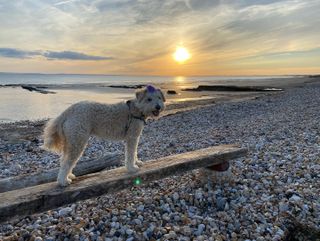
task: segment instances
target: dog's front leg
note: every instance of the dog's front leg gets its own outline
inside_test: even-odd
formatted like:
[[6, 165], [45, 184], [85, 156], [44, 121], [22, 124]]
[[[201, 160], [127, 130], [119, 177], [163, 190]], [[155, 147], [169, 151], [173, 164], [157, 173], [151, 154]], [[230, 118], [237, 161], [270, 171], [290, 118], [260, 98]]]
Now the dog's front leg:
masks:
[[137, 164], [136, 166], [137, 156], [137, 150], [139, 138], [137, 138], [131, 137], [126, 140], [126, 144], [125, 159], [125, 164], [129, 172], [136, 172], [139, 170], [139, 166]]

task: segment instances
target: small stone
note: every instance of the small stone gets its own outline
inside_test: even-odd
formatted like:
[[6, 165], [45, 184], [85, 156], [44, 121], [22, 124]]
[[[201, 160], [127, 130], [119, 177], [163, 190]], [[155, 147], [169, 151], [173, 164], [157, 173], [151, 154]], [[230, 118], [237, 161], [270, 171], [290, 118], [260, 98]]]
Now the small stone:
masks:
[[170, 239], [176, 239], [177, 235], [174, 231], [170, 231], [169, 233], [165, 235], [165, 238]]
[[131, 229], [127, 229], [126, 232], [127, 235], [130, 236], [135, 232]]
[[[45, 240], [46, 241], [54, 241], [55, 239], [54, 238], [49, 236], [50, 237], [46, 237]], [[74, 238], [76, 239], [75, 235]]]
[[201, 224], [198, 225], [198, 230], [197, 230], [200, 236], [202, 234], [205, 229], [205, 225], [201, 223]]
[[177, 201], [179, 198], [179, 194], [175, 192], [172, 197], [174, 201]]
[[144, 231], [143, 233], [143, 237], [148, 240], [152, 237], [153, 232]]
[[68, 207], [64, 208], [60, 210], [59, 211], [59, 216], [62, 217], [60, 216], [65, 216], [69, 215], [72, 211], [72, 208]]
[[216, 201], [217, 210], [219, 211], [223, 211], [225, 208], [226, 203], [226, 199], [224, 198], [222, 198], [218, 197]]
[[284, 231], [283, 230], [279, 228], [276, 233], [277, 234], [281, 236], [285, 235], [284, 234]]
[[237, 238], [237, 235], [234, 231], [233, 233], [232, 231], [231, 236], [233, 239]]
[[195, 194], [195, 198], [198, 199], [198, 200], [203, 198], [203, 194], [201, 190], [197, 190]]
[[205, 240], [204, 236], [201, 235], [197, 237], [197, 241], [204, 241]]
[[175, 221], [178, 222], [182, 219], [181, 218], [179, 215], [175, 215], [174, 218]]
[[143, 223], [141, 221], [140, 219], [134, 219], [134, 223], [139, 226]]
[[284, 202], [280, 202], [279, 205], [279, 211], [281, 212], [285, 212], [289, 210], [289, 206], [288, 203]]
[[143, 212], [144, 210], [144, 205], [140, 205], [137, 207], [137, 211]]
[[190, 236], [192, 232], [190, 227], [188, 226], [184, 226], [182, 232], [183, 230], [183, 234], [187, 236]]
[[292, 197], [290, 197], [289, 201], [294, 202], [299, 202], [302, 198], [295, 194], [293, 194]]
[[12, 225], [9, 224], [7, 225], [3, 228], [7, 231], [12, 231], [14, 229]]
[[19, 164], [17, 164], [14, 166], [14, 170], [17, 171], [21, 170], [22, 168], [23, 167]]

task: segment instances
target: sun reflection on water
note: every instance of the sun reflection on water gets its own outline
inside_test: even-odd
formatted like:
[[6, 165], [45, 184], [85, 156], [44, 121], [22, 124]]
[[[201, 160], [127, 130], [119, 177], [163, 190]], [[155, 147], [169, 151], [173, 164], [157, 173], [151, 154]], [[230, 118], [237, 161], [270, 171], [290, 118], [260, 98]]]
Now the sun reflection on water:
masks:
[[174, 78], [174, 82], [179, 83], [184, 83], [186, 78], [183, 76], [177, 76]]

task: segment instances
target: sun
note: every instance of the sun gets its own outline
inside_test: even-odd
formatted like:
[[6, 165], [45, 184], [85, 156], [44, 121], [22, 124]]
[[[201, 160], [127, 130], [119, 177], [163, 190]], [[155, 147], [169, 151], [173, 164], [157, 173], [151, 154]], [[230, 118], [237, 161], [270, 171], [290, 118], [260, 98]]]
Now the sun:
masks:
[[189, 59], [190, 59], [191, 56], [188, 50], [184, 47], [179, 46], [179, 47], [176, 48], [176, 50], [173, 55], [174, 60], [178, 62], [179, 63], [183, 63]]

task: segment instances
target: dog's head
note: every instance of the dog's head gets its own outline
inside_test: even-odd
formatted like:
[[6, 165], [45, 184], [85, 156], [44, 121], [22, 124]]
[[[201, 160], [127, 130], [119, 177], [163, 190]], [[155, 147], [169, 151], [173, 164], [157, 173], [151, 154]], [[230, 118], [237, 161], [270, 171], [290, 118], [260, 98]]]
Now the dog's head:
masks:
[[161, 90], [150, 85], [149, 85], [143, 89], [136, 92], [136, 97], [137, 101], [136, 102], [136, 106], [146, 117], [150, 117], [152, 116], [154, 117], [159, 116], [160, 112], [163, 111], [164, 107], [164, 102], [166, 101], [164, 95]]

